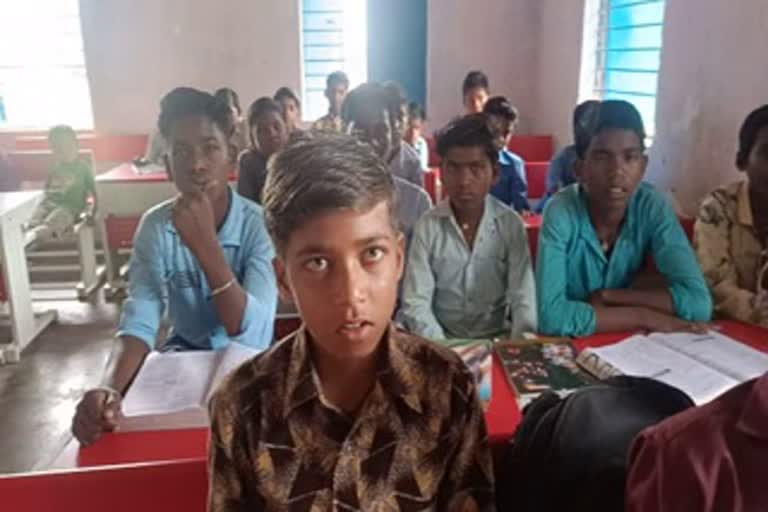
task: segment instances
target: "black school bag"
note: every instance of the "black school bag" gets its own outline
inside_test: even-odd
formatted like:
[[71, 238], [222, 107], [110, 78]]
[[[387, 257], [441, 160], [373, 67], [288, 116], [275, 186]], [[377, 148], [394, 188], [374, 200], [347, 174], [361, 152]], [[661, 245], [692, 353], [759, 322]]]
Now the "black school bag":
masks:
[[620, 512], [624, 510], [624, 489], [628, 453], [632, 440], [641, 430], [692, 406], [693, 402], [684, 392], [663, 383], [648, 378], [619, 376], [580, 389], [562, 399], [551, 391], [541, 395], [524, 409], [523, 417], [504, 460], [497, 482], [497, 502], [499, 512], [538, 512], [561, 511]]

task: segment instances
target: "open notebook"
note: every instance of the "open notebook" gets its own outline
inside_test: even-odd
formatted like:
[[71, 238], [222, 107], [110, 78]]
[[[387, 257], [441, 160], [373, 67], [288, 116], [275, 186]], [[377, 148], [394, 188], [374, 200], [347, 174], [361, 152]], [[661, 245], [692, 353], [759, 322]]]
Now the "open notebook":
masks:
[[207, 405], [209, 399], [221, 381], [232, 371], [245, 361], [257, 355], [260, 351], [237, 343], [231, 343], [222, 351], [195, 351], [160, 353], [156, 352], [150, 353], [122, 403], [123, 418], [120, 423], [120, 431], [153, 430], [204, 427], [209, 425]]
[[687, 333], [674, 333], [668, 334], [654, 333], [647, 336], [637, 335], [616, 344], [599, 348], [587, 348], [579, 354], [577, 361], [584, 369], [601, 379], [620, 374], [650, 377], [673, 386], [687, 393], [697, 405], [708, 402], [736, 385], [759, 376], [768, 371], [768, 356], [717, 332], [711, 331], [702, 335]]

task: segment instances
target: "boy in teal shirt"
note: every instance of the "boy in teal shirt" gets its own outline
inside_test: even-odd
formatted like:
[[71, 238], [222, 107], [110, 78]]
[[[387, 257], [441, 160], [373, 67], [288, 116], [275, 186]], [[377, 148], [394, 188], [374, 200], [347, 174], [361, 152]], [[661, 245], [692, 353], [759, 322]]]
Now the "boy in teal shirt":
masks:
[[[540, 331], [544, 334], [566, 336], [584, 336], [599, 332], [645, 329], [656, 331], [698, 330], [704, 328], [698, 323], [710, 320], [712, 305], [711, 297], [692, 249], [672, 208], [655, 188], [641, 181], [647, 165], [644, 142], [645, 134], [641, 117], [633, 105], [625, 101], [607, 100], [593, 111], [588, 122], [587, 137], [577, 145], [576, 171], [579, 181], [553, 198], [546, 209], [539, 241], [536, 272]], [[652, 256], [664, 282], [643, 286], [637, 285], [648, 255]]]

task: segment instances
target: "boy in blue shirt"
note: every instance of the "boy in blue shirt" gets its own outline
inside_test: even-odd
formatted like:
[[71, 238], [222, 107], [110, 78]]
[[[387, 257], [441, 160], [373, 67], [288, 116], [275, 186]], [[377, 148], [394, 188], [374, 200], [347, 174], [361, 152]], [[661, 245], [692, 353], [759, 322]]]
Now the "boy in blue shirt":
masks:
[[[577, 144], [576, 172], [579, 181], [553, 197], [545, 213], [539, 240], [536, 271], [540, 331], [545, 334], [563, 336], [586, 336], [596, 332], [636, 330], [667, 331], [702, 330], [702, 323], [710, 319], [712, 307], [710, 294], [690, 244], [672, 208], [656, 189], [642, 181], [647, 164], [644, 127], [639, 113], [633, 105], [625, 101], [609, 100], [600, 103], [586, 122], [586, 137]], [[638, 286], [648, 254], [652, 256], [664, 282]]]
[[500, 175], [498, 180], [491, 190], [491, 194], [505, 204], [513, 208], [524, 217], [530, 214], [531, 209], [528, 200], [528, 189], [524, 162], [519, 156], [507, 149], [510, 137], [513, 135], [518, 117], [518, 112], [511, 104], [508, 99], [502, 96], [495, 96], [487, 101], [483, 110], [488, 119], [488, 125], [494, 137], [494, 141], [498, 151], [498, 159]]
[[551, 197], [561, 189], [576, 182], [575, 165], [578, 156], [576, 150], [577, 142], [588, 136], [585, 132], [585, 124], [589, 117], [590, 112], [599, 105], [599, 101], [593, 100], [587, 100], [576, 107], [573, 113], [573, 129], [574, 143], [565, 147], [552, 158], [547, 169], [545, 195], [537, 206], [537, 213], [543, 212], [546, 205]]
[[178, 196], [151, 209], [143, 217], [135, 238], [130, 267], [130, 286], [114, 348], [101, 386], [86, 393], [77, 408], [72, 430], [82, 444], [91, 444], [105, 431], [114, 430], [119, 424], [121, 398], [147, 355], [155, 346], [155, 340], [166, 306], [172, 323], [171, 334], [163, 350], [218, 350], [233, 341], [265, 349], [271, 341], [277, 298], [276, 282], [271, 264], [274, 252], [265, 228], [260, 207], [234, 193], [228, 185], [228, 174], [234, 163], [236, 151], [230, 140], [233, 128], [227, 105], [209, 94], [190, 88], [177, 88], [163, 98], [158, 124], [160, 131], [169, 144], [166, 167], [179, 192]]

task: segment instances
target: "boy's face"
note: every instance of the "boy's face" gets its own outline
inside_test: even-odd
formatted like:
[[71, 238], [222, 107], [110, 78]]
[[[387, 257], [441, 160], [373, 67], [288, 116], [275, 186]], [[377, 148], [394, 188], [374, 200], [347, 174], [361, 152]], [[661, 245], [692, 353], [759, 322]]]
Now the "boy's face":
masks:
[[634, 131], [622, 129], [608, 129], [599, 132], [592, 137], [583, 160], [577, 160], [575, 169], [579, 181], [588, 193], [590, 202], [597, 203], [601, 210], [611, 210], [624, 209], [644, 176], [647, 160], [641, 140]]
[[747, 174], [749, 179], [750, 187], [767, 195], [768, 195], [768, 126], [764, 126], [759, 132], [748, 157], [747, 166], [744, 170]]
[[366, 212], [349, 209], [332, 210], [309, 220], [292, 234], [274, 264], [282, 300], [295, 303], [314, 341], [315, 348], [338, 357], [363, 358], [373, 353], [389, 324], [396, 304], [398, 282], [403, 272], [404, 244], [402, 235], [392, 227], [389, 203], [382, 201]]
[[71, 163], [77, 159], [79, 152], [79, 145], [76, 138], [69, 136], [61, 136], [50, 142], [50, 147], [56, 162], [63, 163]]
[[349, 133], [361, 141], [370, 144], [379, 156], [387, 162], [392, 154], [399, 146], [400, 140], [396, 129], [390, 120], [389, 112], [386, 110], [380, 110], [365, 108], [363, 106], [357, 116], [348, 126]]
[[494, 115], [490, 115], [488, 118], [488, 126], [494, 137], [494, 143], [498, 150], [505, 148], [509, 142], [510, 137], [514, 134], [515, 128], [515, 122], [509, 120], [502, 116]]
[[464, 95], [464, 102], [465, 112], [467, 115], [481, 113], [485, 104], [488, 99], [488, 91], [482, 87], [475, 87], [468, 90]]
[[326, 89], [325, 94], [329, 102], [330, 110], [333, 114], [337, 115], [340, 113], [343, 102], [348, 90], [347, 86], [344, 84], [336, 84], [332, 87]]
[[283, 112], [283, 118], [287, 127], [290, 131], [294, 130], [299, 125], [300, 119], [300, 110], [298, 104], [293, 99], [285, 97], [279, 101]]
[[276, 112], [268, 112], [256, 118], [256, 125], [251, 127], [251, 136], [257, 143], [259, 149], [264, 156], [268, 157], [280, 150], [287, 144], [289, 136], [285, 123], [280, 114]]
[[220, 128], [207, 117], [194, 115], [181, 118], [172, 125], [168, 140], [169, 151], [166, 157], [166, 167], [170, 177], [181, 194], [206, 193], [212, 202], [219, 200], [226, 194], [228, 185], [228, 175], [233, 165], [234, 149], [230, 147], [226, 137]]
[[481, 206], [490, 190], [498, 180], [499, 174], [498, 166], [496, 161], [491, 162], [481, 146], [469, 146], [465, 147], [452, 147], [441, 161], [441, 176], [443, 183], [453, 207], [459, 210], [475, 210]]

